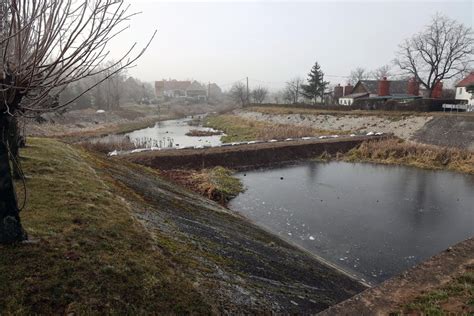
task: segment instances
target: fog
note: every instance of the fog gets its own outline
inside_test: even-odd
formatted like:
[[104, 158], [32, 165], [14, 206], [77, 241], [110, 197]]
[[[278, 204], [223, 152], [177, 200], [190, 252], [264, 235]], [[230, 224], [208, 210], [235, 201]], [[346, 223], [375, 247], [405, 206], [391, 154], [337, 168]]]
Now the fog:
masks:
[[131, 11], [142, 12], [130, 21], [130, 29], [125, 32], [111, 45], [112, 57], [117, 57], [136, 41], [143, 46], [151, 36], [154, 30], [158, 30], [157, 35], [146, 53], [128, 73], [143, 80], [150, 81], [165, 79], [193, 79], [204, 82], [217, 82], [224, 90], [237, 80], [248, 77], [252, 84], [261, 84], [273, 89], [281, 88], [287, 80], [298, 75], [304, 78], [315, 61], [319, 62], [330, 83], [344, 83], [351, 70], [359, 66], [371, 70], [391, 62], [401, 41], [422, 29], [435, 13], [441, 13], [472, 27], [474, 14], [472, 1], [451, 1], [437, 2], [417, 1], [326, 2], [316, 1], [294, 2], [258, 1], [210, 1], [206, 2], [190, 1], [151, 1], [131, 1]]

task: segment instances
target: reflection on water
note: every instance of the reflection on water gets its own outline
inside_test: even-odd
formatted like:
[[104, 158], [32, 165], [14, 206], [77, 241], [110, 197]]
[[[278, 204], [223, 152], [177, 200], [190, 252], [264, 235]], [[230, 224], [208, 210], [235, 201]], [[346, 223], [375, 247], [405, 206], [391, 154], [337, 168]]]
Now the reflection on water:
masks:
[[162, 121], [157, 123], [152, 127], [139, 130], [126, 134], [135, 145], [139, 148], [149, 148], [153, 147], [164, 148], [178, 148], [200, 146], [204, 147], [209, 146], [216, 146], [221, 144], [220, 139], [222, 135], [204, 136], [195, 137], [186, 135], [190, 130], [211, 131], [216, 131], [214, 129], [202, 127], [201, 122], [202, 116], [194, 116], [183, 119]]
[[397, 274], [452, 245], [474, 235], [474, 177], [455, 173], [423, 170], [405, 167], [336, 162], [326, 163], [308, 162], [303, 164], [275, 169], [254, 171], [238, 174], [248, 190], [231, 202], [230, 208], [242, 213], [259, 224], [337, 265], [373, 283], [377, 283]]

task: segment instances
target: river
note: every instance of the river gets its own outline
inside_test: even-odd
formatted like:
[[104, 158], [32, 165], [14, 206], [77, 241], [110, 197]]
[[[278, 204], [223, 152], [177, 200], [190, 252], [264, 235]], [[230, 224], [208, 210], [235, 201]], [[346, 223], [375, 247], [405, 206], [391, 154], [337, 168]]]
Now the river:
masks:
[[376, 284], [404, 271], [410, 267], [451, 246], [474, 235], [474, 176], [449, 172], [424, 170], [410, 167], [338, 162], [323, 163], [317, 162], [306, 162], [300, 164], [270, 169], [261, 169], [237, 174], [247, 189], [230, 203], [229, 207], [269, 230], [338, 266], [368, 283]]
[[215, 130], [202, 126], [202, 121], [206, 115], [194, 115], [182, 119], [159, 121], [153, 127], [137, 130], [126, 134], [135, 145], [138, 148], [148, 148], [152, 147], [163, 148], [175, 148], [196, 147], [217, 146], [221, 144], [221, 135], [203, 136], [189, 136], [185, 134], [193, 130], [218, 132]]

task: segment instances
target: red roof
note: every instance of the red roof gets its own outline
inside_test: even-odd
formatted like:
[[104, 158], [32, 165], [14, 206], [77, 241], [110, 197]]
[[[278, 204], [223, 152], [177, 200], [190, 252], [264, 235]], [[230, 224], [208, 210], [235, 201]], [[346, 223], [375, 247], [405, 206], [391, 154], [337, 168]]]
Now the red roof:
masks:
[[470, 85], [474, 85], [474, 71], [471, 72], [471, 73], [457, 84], [456, 87], [466, 87]]

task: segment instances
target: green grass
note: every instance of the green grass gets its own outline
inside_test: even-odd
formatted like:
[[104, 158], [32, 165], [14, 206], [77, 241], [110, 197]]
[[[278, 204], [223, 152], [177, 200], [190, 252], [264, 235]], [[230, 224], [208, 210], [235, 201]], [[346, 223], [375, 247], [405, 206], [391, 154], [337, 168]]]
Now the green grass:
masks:
[[169, 259], [153, 248], [151, 238], [143, 226], [132, 217], [129, 206], [111, 190], [113, 183], [99, 177], [91, 167], [93, 159], [84, 151], [76, 149], [57, 141], [45, 139], [28, 139], [28, 147], [21, 152], [23, 167], [27, 176], [28, 198], [27, 208], [20, 215], [32, 242], [10, 246], [0, 246], [0, 314], [66, 314], [70, 313], [87, 314], [111, 314], [178, 313], [208, 313], [210, 308], [188, 280], [181, 276]]
[[[470, 269], [461, 276], [453, 280], [446, 285], [439, 289], [434, 290], [423, 295], [417, 298], [412, 302], [405, 305], [403, 309], [404, 313], [422, 313], [425, 315], [446, 315], [450, 314], [463, 315], [472, 315], [474, 312], [474, 273], [473, 269]], [[465, 310], [459, 310], [459, 306], [463, 306]], [[453, 306], [458, 306], [455, 310]], [[452, 304], [447, 304], [449, 302]]]
[[235, 115], [225, 115], [211, 116], [207, 117], [205, 125], [215, 129], [224, 131], [226, 135], [221, 138], [224, 143], [260, 140], [295, 138], [309, 136], [314, 136], [345, 133], [340, 131], [333, 131], [323, 130], [315, 128], [298, 126], [286, 124], [276, 124], [246, 119]]

